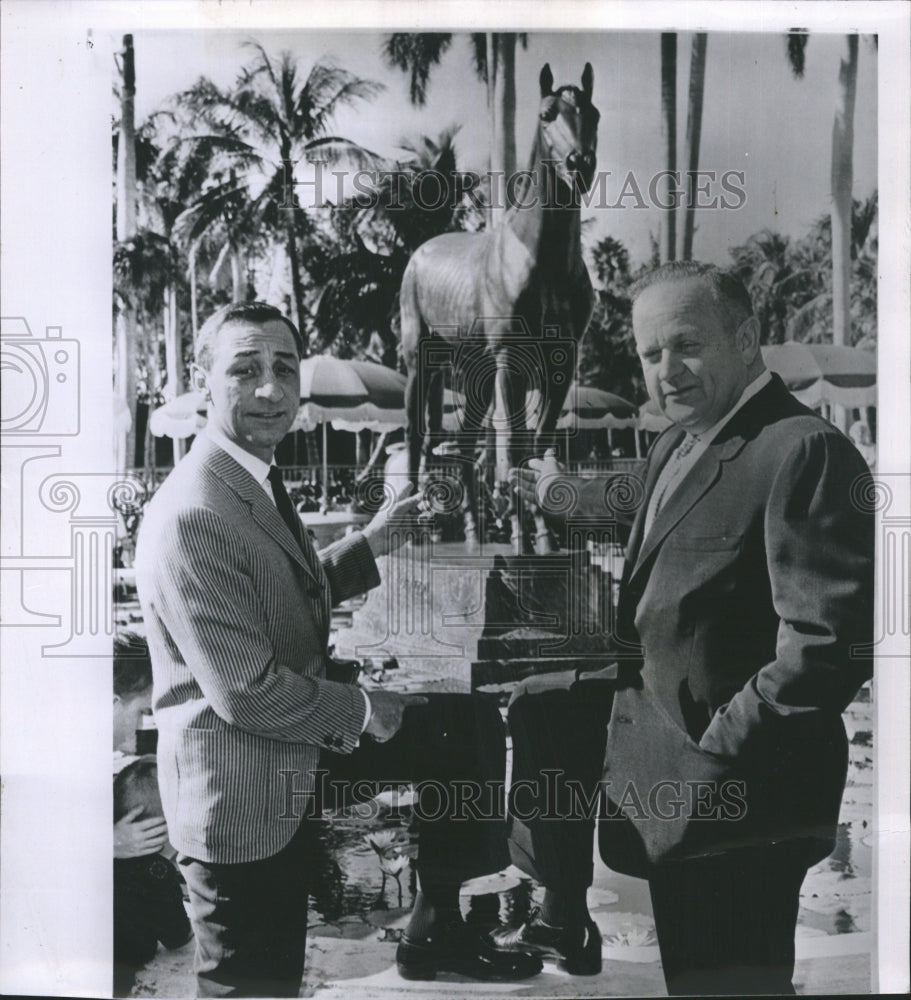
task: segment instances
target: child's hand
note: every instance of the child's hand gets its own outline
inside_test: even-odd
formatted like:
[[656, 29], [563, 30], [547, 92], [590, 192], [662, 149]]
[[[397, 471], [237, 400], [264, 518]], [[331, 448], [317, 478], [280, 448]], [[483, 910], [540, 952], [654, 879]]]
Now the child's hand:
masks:
[[156, 853], [162, 849], [167, 842], [167, 826], [163, 817], [139, 818], [144, 806], [138, 805], [114, 824], [114, 857], [120, 859], [138, 857]]

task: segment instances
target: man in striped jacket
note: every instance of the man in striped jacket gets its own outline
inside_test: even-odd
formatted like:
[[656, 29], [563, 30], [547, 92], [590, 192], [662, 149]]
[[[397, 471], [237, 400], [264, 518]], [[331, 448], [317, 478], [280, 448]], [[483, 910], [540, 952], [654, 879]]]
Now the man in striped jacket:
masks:
[[[255, 302], [223, 308], [206, 323], [198, 337], [193, 383], [208, 398], [209, 426], [161, 487], [145, 512], [137, 553], [137, 583], [145, 617], [154, 673], [153, 705], [159, 731], [158, 760], [164, 814], [188, 885], [197, 942], [196, 969], [199, 995], [297, 996], [303, 970], [313, 825], [314, 772], [320, 765], [347, 777], [425, 781], [468, 780], [479, 784], [502, 779], [505, 765], [502, 724], [496, 709], [469, 695], [440, 695], [417, 699], [388, 692], [371, 692], [326, 678], [330, 606], [379, 584], [375, 558], [415, 522], [420, 500], [406, 497], [365, 528], [317, 555], [294, 513], [273, 460], [274, 449], [289, 429], [299, 406], [300, 334], [276, 308]], [[541, 968], [537, 957], [499, 953], [470, 933], [458, 916], [458, 892], [462, 880], [508, 864], [502, 823], [446, 816], [420, 825], [417, 867], [421, 890], [397, 956], [400, 972], [408, 978], [432, 979], [440, 968], [484, 979], [511, 980], [533, 975]]]

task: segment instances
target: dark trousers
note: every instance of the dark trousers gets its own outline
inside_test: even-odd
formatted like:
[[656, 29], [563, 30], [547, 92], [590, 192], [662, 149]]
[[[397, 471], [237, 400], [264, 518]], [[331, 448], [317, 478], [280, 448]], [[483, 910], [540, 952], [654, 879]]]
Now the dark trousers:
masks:
[[[323, 806], [365, 801], [380, 784], [416, 782], [417, 871], [423, 888], [461, 883], [465, 879], [504, 868], [509, 861], [502, 810], [502, 792], [505, 773], [505, 735], [498, 707], [488, 699], [472, 695], [427, 695], [427, 704], [408, 706], [397, 736], [382, 744], [364, 738], [351, 755], [324, 753], [321, 758]], [[180, 861], [189, 889], [197, 944], [196, 968], [198, 996], [298, 996], [302, 977], [306, 945], [307, 903], [312, 866], [314, 825], [305, 815], [295, 836], [280, 853], [260, 861], [228, 865], [212, 864], [181, 856]], [[320, 802], [319, 794], [304, 801]]]
[[[711, 856], [664, 863], [650, 868], [648, 879], [666, 986], [671, 995], [793, 993], [794, 942], [800, 887], [808, 867], [806, 850], [797, 842], [737, 849]], [[580, 889], [592, 884], [594, 822], [579, 805], [597, 801], [598, 784], [602, 777], [607, 731], [613, 696], [613, 682], [599, 678], [577, 680], [572, 672], [533, 677], [518, 686], [509, 705], [508, 722], [513, 741], [512, 786], [521, 781], [540, 789], [535, 814], [518, 795], [515, 801], [525, 819], [509, 815], [509, 844], [513, 862], [549, 889]], [[547, 778], [547, 772], [560, 774], [560, 782]], [[623, 823], [623, 819], [601, 819], [602, 823]], [[583, 794], [571, 793], [573, 781]]]
[[794, 943], [801, 885], [807, 871], [806, 853], [800, 844], [785, 843], [740, 849], [716, 855], [657, 865], [648, 877], [665, 980], [670, 995], [793, 994]]
[[179, 855], [179, 861], [189, 890], [196, 943], [195, 969], [198, 997], [254, 996], [297, 997], [303, 973], [307, 923], [307, 906], [314, 825], [304, 820], [289, 843], [276, 855], [257, 861], [234, 864], [214, 864]]

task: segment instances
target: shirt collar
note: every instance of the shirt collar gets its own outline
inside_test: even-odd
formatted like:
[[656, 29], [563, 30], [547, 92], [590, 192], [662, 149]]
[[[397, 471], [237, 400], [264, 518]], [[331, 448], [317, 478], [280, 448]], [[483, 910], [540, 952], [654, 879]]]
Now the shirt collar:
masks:
[[267, 463], [248, 452], [232, 441], [217, 428], [210, 424], [206, 427], [205, 432], [210, 441], [222, 449], [248, 472], [249, 472], [258, 483], [271, 494], [271, 488], [267, 478], [272, 463]]
[[714, 426], [704, 433], [695, 436], [700, 443], [707, 445], [711, 443], [724, 427], [744, 405], [768, 384], [772, 381], [771, 373], [765, 368], [754, 380], [747, 385], [737, 402]]

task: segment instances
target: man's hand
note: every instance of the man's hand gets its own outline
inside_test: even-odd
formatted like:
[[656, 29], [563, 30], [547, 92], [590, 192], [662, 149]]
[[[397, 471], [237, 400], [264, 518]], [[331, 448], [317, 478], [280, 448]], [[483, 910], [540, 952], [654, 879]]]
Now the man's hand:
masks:
[[139, 857], [159, 852], [167, 843], [168, 834], [165, 820], [161, 816], [143, 819], [139, 818], [144, 806], [138, 805], [114, 824], [114, 857], [119, 859]]
[[525, 467], [510, 469], [510, 482], [524, 504], [538, 509], [548, 517], [565, 511], [564, 490], [568, 487], [563, 482], [564, 468], [556, 459], [552, 450], [548, 450], [543, 459], [531, 459]]
[[385, 742], [393, 737], [400, 729], [405, 708], [410, 705], [426, 704], [428, 699], [419, 695], [408, 695], [387, 691], [370, 690], [368, 694], [371, 706], [372, 714], [364, 733], [378, 742]]
[[429, 531], [431, 520], [429, 506], [422, 493], [411, 496], [412, 488], [411, 483], [406, 483], [399, 491], [397, 500], [387, 508], [381, 509], [363, 530], [363, 536], [367, 541], [375, 558], [393, 551], [401, 545], [409, 533]]

